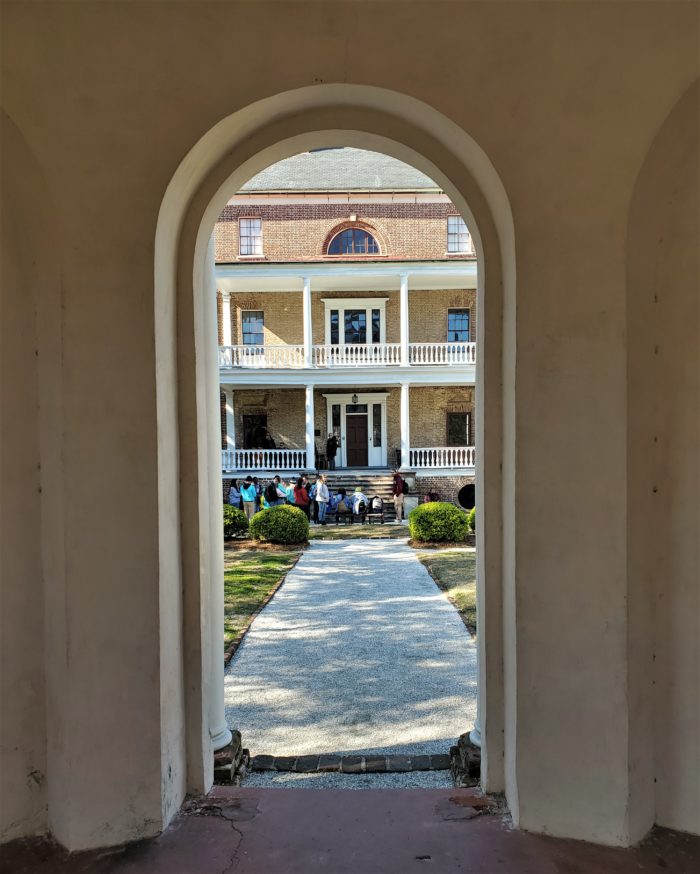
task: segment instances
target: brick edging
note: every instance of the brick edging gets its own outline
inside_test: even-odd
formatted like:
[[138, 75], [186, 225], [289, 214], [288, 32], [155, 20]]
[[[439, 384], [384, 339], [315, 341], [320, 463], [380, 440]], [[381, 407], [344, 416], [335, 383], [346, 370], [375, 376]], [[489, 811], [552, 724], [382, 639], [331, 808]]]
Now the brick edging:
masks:
[[228, 666], [233, 656], [241, 644], [256, 617], [258, 616], [271, 600], [285, 581], [288, 575], [295, 567], [308, 544], [305, 544], [297, 555], [292, 564], [248, 619], [246, 623], [226, 649], [224, 655], [224, 667]]
[[392, 755], [350, 755], [344, 756], [329, 754], [314, 754], [295, 756], [276, 756], [260, 754], [253, 757], [250, 761], [250, 770], [259, 772], [266, 771], [305, 773], [326, 773], [331, 772], [347, 774], [384, 773], [401, 773], [423, 771], [449, 770], [451, 766], [450, 754]]

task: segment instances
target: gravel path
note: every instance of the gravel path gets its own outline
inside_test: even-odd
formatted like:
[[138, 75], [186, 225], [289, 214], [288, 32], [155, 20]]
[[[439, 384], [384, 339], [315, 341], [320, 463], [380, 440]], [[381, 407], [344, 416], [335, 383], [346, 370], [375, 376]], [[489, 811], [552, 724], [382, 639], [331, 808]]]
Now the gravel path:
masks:
[[[460, 733], [471, 728], [476, 714], [476, 647], [458, 615], [408, 546], [397, 541], [355, 540], [312, 543], [270, 603], [257, 618], [228, 667], [224, 686], [228, 724], [239, 729], [252, 754], [296, 755], [318, 753], [401, 753], [411, 755], [446, 752]], [[338, 775], [259, 775], [252, 775], [245, 785], [324, 785], [330, 779], [360, 787], [358, 777]], [[447, 772], [439, 773], [382, 775], [383, 781], [372, 778], [374, 785], [450, 785]]]

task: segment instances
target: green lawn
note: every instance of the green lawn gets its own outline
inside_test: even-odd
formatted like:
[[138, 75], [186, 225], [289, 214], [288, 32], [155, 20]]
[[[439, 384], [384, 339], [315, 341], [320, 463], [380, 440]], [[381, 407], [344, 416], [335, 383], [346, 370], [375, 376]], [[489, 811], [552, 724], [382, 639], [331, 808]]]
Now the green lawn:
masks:
[[476, 554], [472, 551], [446, 550], [433, 552], [418, 552], [417, 556], [427, 569], [437, 584], [441, 588], [458, 611], [471, 632], [475, 635], [477, 622], [476, 609]]
[[235, 550], [227, 549], [225, 553], [224, 592], [224, 647], [227, 648], [236, 636], [245, 626], [253, 613], [297, 560], [300, 550], [291, 548], [281, 551], [269, 551], [255, 548]]
[[310, 526], [309, 540], [346, 540], [358, 538], [381, 539], [392, 538], [390, 539], [407, 538], [409, 534], [407, 525], [387, 524], [352, 524], [342, 523], [338, 525], [332, 524], [324, 526]]

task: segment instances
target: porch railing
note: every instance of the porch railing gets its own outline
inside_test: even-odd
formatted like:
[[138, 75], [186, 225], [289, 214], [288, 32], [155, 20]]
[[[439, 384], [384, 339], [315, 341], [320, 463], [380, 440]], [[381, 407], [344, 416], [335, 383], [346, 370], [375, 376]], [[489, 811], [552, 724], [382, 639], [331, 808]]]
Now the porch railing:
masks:
[[409, 348], [409, 363], [417, 365], [441, 365], [476, 364], [476, 343], [410, 343]]
[[409, 465], [412, 469], [433, 468], [471, 468], [475, 467], [476, 452], [474, 447], [431, 447], [427, 448], [413, 448], [409, 450]]
[[306, 469], [306, 451], [299, 449], [235, 449], [233, 450], [222, 450], [222, 470], [234, 472], [239, 470], [300, 471]]
[[394, 365], [400, 364], [401, 356], [401, 349], [400, 344], [394, 343], [361, 344], [340, 345], [317, 345], [313, 347], [313, 363], [315, 367], [348, 367]]
[[219, 368], [255, 368], [266, 369], [299, 368], [305, 365], [303, 345], [239, 345], [235, 346], [219, 346]]
[[[402, 364], [400, 343], [377, 343], [373, 344], [317, 345], [312, 347], [311, 367], [316, 368], [394, 366]], [[305, 367], [304, 345], [238, 345], [219, 347], [219, 367], [223, 369], [239, 368], [272, 369], [301, 368]], [[410, 365], [472, 365], [476, 363], [476, 343], [410, 343], [408, 352]]]

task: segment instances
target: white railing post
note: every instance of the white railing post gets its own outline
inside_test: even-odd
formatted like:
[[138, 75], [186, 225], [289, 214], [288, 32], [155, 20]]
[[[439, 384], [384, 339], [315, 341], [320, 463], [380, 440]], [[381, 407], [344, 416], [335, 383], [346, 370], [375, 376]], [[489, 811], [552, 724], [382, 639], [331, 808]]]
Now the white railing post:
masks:
[[314, 389], [313, 385], [305, 385], [305, 432], [306, 468], [309, 470], [315, 470], [315, 445], [314, 422]]
[[312, 313], [311, 290], [311, 284], [310, 277], [306, 276], [303, 280], [303, 330], [304, 362], [305, 366], [310, 368], [312, 364]]
[[401, 357], [401, 364], [405, 366], [409, 365], [409, 308], [408, 285], [408, 274], [401, 274], [400, 279], [400, 335]]
[[409, 398], [409, 383], [401, 383], [400, 406], [400, 438], [401, 460], [401, 469], [407, 469], [410, 467], [410, 421]]

